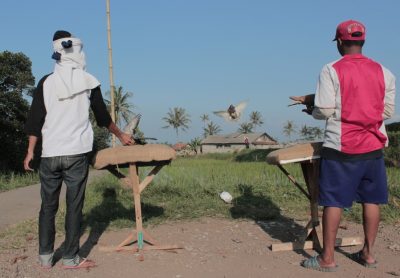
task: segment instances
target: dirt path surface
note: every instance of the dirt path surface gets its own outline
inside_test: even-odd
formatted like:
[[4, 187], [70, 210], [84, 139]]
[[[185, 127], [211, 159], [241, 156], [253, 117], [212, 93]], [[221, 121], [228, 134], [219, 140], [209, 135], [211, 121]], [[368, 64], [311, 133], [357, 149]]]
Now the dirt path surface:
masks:
[[[147, 277], [170, 277], [174, 278], [193, 277], [333, 277], [393, 277], [400, 276], [400, 225], [388, 226], [381, 226], [376, 244], [376, 251], [379, 264], [377, 269], [368, 269], [348, 259], [344, 254], [357, 251], [360, 247], [348, 247], [337, 250], [336, 257], [339, 268], [336, 273], [324, 273], [305, 269], [299, 266], [300, 261], [315, 253], [314, 251], [300, 252], [288, 251], [272, 252], [269, 248], [272, 243], [285, 241], [299, 231], [297, 224], [303, 225], [303, 222], [287, 223], [277, 221], [259, 222], [210, 218], [206, 218], [188, 222], [176, 222], [147, 228], [152, 235], [162, 243], [181, 245], [185, 248], [176, 252], [156, 251], [144, 251], [144, 261], [139, 261], [138, 254], [126, 252], [102, 252], [99, 247], [115, 245], [122, 241], [128, 234], [130, 230], [113, 231], [102, 234], [97, 245], [87, 240], [89, 235], [84, 235], [81, 239], [81, 243], [91, 259], [95, 260], [98, 266], [89, 270], [62, 270], [60, 261], [50, 270], [46, 271], [39, 269], [36, 262], [37, 256], [37, 241], [27, 239], [25, 249], [0, 250], [0, 277], [6, 277]], [[354, 223], [342, 223], [342, 227], [339, 232], [341, 236], [362, 236], [362, 226]], [[62, 238], [58, 236], [56, 247], [61, 246]]]
[[[0, 230], [4, 229], [11, 225], [18, 223], [25, 220], [34, 218], [38, 216], [40, 208], [41, 201], [40, 196], [40, 184], [35, 184], [37, 185], [33, 185], [12, 190], [6, 192], [0, 193]], [[93, 180], [93, 179], [105, 173], [105, 171], [91, 170], [89, 175], [88, 186]], [[60, 196], [60, 202], [65, 198], [65, 185], [63, 185], [62, 190]]]

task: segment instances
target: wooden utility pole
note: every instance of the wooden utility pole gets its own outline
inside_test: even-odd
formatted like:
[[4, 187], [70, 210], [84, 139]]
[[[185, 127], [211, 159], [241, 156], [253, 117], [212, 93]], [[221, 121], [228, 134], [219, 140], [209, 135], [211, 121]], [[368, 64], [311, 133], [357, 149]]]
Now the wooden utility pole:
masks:
[[[107, 16], [107, 29], [108, 47], [108, 51], [109, 69], [110, 87], [110, 91], [111, 111], [111, 117], [113, 122], [115, 123], [115, 112], [114, 95], [115, 85], [114, 87], [113, 69], [112, 56], [111, 35], [111, 30], [110, 9], [110, 0], [106, 0], [106, 4], [107, 6], [106, 10]], [[116, 139], [114, 134], [112, 134], [112, 147], [115, 147], [115, 143]]]

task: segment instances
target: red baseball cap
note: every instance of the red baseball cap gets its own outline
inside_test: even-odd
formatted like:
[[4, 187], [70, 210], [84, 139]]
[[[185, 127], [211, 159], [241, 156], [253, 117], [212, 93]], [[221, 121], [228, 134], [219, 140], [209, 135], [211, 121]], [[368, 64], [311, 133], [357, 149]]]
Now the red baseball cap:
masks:
[[[338, 25], [336, 31], [336, 35], [334, 39], [334, 41], [338, 39], [345, 40], [354, 41], [365, 40], [366, 29], [364, 25], [361, 22], [353, 20], [349, 20], [343, 22]], [[358, 36], [355, 36], [355, 33], [357, 33]]]

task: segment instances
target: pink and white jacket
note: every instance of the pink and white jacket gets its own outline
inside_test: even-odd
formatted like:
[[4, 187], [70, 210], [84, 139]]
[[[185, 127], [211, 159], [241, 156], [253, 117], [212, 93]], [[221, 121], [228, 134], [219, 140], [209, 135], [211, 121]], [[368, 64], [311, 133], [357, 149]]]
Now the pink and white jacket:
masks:
[[395, 100], [395, 77], [390, 71], [378, 63], [360, 54], [346, 55], [340, 60], [325, 65], [320, 74], [315, 97], [315, 106], [313, 113], [313, 118], [326, 120], [326, 128], [323, 146], [350, 154], [362, 154], [381, 149], [388, 143], [386, 132], [383, 120], [390, 118], [394, 115]]

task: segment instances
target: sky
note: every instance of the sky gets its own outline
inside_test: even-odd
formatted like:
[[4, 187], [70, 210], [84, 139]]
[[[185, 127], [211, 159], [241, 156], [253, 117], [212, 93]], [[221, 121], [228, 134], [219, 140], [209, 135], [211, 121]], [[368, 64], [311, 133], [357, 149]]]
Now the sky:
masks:
[[[135, 106], [134, 112], [143, 114], [140, 127], [147, 137], [156, 137], [161, 142], [188, 141], [203, 134], [203, 123], [200, 119], [201, 115], [208, 114], [211, 120], [220, 126], [223, 134], [235, 132], [240, 125], [226, 122], [211, 112], [227, 109], [229, 105], [246, 100], [248, 104], [241, 121], [247, 121], [251, 111], [258, 111], [263, 115], [264, 124], [256, 129], [257, 132], [265, 132], [280, 141], [289, 140], [282, 133], [284, 124], [291, 119], [299, 129], [302, 125], [324, 127], [324, 122], [315, 120], [301, 111], [301, 106], [288, 107], [289, 96], [309, 94], [315, 91], [318, 76], [323, 65], [340, 58], [333, 40], [337, 24], [345, 20], [354, 19], [366, 24], [367, 34], [363, 54], [381, 63], [396, 76], [400, 76], [400, 16], [400, 0], [334, 0], [247, 0], [175, 0], [121, 1], [111, 0], [111, 25], [114, 83], [134, 95], [129, 101]], [[23, 52], [32, 60], [32, 71], [37, 83], [43, 75], [53, 72], [54, 62], [52, 58], [52, 36], [56, 30], [66, 30], [83, 40], [87, 62], [87, 71], [99, 78], [104, 98], [110, 89], [108, 62], [106, 0], [71, 0], [67, 1], [49, 0], [2, 0], [0, 51]], [[183, 107], [191, 117], [190, 128], [177, 137], [173, 129], [164, 129], [165, 123], [162, 119], [170, 108]], [[399, 107], [400, 100], [397, 96], [395, 105]], [[399, 111], [394, 118], [400, 120]]]

